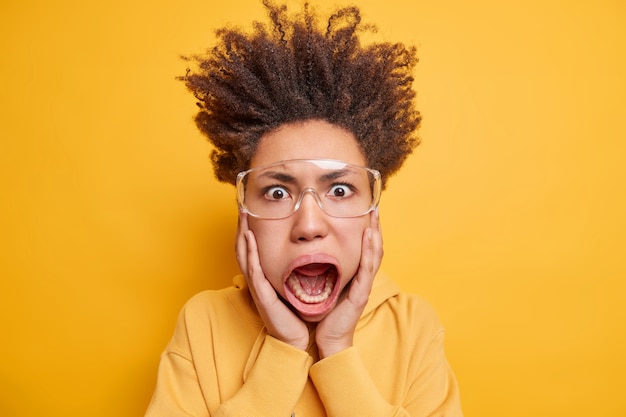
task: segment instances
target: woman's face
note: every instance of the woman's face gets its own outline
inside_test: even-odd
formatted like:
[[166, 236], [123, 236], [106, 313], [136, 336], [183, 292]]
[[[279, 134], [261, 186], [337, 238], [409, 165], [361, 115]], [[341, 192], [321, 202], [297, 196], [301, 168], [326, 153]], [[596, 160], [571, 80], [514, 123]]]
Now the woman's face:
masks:
[[[363, 232], [370, 224], [370, 214], [352, 218], [338, 218], [327, 215], [318, 205], [312, 195], [306, 193], [298, 210], [287, 218], [270, 220], [248, 217], [249, 227], [254, 233], [258, 246], [260, 262], [266, 277], [277, 292], [297, 313], [304, 321], [317, 322], [323, 319], [336, 305], [344, 288], [356, 274], [360, 261]], [[353, 134], [327, 122], [316, 120], [285, 125], [263, 136], [251, 163], [251, 168], [267, 165], [275, 162], [297, 159], [331, 159], [364, 166], [366, 161]], [[302, 185], [314, 187], [315, 183]]]

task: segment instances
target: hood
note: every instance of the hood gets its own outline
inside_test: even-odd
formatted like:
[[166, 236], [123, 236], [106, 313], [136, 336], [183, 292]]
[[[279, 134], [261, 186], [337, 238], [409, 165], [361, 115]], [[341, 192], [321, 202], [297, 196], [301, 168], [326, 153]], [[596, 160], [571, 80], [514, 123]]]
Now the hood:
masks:
[[369, 314], [388, 299], [397, 295], [400, 291], [399, 287], [387, 276], [379, 271], [375, 278], [369, 300], [362, 314], [361, 318]]

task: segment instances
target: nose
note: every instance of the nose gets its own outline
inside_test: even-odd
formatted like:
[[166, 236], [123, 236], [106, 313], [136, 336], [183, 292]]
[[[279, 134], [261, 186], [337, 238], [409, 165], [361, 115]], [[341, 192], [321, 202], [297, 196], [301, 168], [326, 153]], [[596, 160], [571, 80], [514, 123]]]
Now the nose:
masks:
[[319, 198], [315, 190], [309, 188], [302, 191], [301, 195], [297, 203], [295, 213], [291, 216], [292, 220], [292, 240], [297, 241], [309, 241], [325, 237], [328, 232], [328, 215], [321, 209]]

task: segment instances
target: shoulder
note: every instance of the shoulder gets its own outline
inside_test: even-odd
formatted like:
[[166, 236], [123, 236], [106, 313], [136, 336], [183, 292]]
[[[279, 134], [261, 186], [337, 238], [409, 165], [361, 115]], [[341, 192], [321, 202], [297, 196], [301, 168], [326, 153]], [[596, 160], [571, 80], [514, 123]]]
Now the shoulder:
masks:
[[434, 308], [430, 303], [420, 296], [412, 293], [403, 292], [386, 274], [379, 273], [376, 279], [372, 292], [369, 305], [364, 314], [363, 318], [365, 323], [372, 322], [378, 322], [381, 326], [383, 322], [387, 326], [393, 325], [397, 328], [411, 328], [418, 329], [423, 333], [436, 333], [444, 329]]
[[247, 288], [234, 286], [218, 290], [206, 290], [196, 294], [189, 299], [180, 311], [174, 333], [167, 348], [169, 352], [176, 351], [188, 357], [196, 345], [211, 345], [211, 339], [216, 337], [228, 339], [238, 332], [249, 332], [251, 328], [253, 333], [262, 327], [262, 322], [256, 311]]
[[431, 320], [438, 320], [436, 312], [432, 304], [422, 297], [416, 294], [403, 292], [400, 292], [387, 300], [390, 307], [397, 311], [407, 313], [410, 315], [418, 315]]
[[216, 290], [206, 290], [196, 294], [187, 301], [181, 311], [181, 318], [187, 322], [199, 320], [204, 321], [226, 320], [233, 319], [249, 321], [255, 323], [260, 320], [253, 303], [248, 290], [246, 287], [233, 286], [222, 289]]
[[404, 292], [400, 292], [395, 295], [390, 297], [373, 312], [375, 316], [378, 315], [387, 321], [393, 321], [398, 328], [404, 329], [404, 331], [412, 330], [421, 335], [431, 335], [432, 337], [444, 331], [444, 327], [438, 316], [437, 312], [430, 303], [419, 295]]
[[[424, 358], [429, 357], [433, 351], [438, 351], [440, 343], [444, 338], [445, 330], [432, 305], [423, 298], [414, 294], [398, 292], [381, 303], [367, 315], [362, 318], [357, 328], [358, 332], [355, 342], [363, 356], [364, 360], [374, 369], [385, 367], [401, 372], [398, 368], [412, 369], [424, 362]], [[385, 351], [385, 355], [380, 354]]]

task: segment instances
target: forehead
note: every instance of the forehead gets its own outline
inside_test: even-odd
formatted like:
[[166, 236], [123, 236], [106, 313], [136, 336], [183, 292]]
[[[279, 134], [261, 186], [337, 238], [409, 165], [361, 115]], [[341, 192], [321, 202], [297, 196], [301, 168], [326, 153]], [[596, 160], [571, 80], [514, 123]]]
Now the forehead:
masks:
[[366, 160], [356, 139], [349, 131], [327, 122], [314, 120], [305, 122], [284, 125], [277, 129], [262, 136], [254, 156], [251, 161], [251, 168], [270, 164], [280, 161], [299, 159], [328, 159], [344, 161], [356, 165], [366, 165]]
[[266, 181], [277, 181], [289, 183], [295, 183], [304, 180], [312, 180], [324, 182], [331, 182], [343, 178], [350, 178], [354, 180], [358, 179], [363, 176], [367, 177], [367, 171], [363, 170], [360, 166], [351, 165], [341, 161], [331, 160], [289, 160], [287, 161], [281, 161], [269, 165], [252, 168], [249, 172], [250, 180], [263, 182]]

